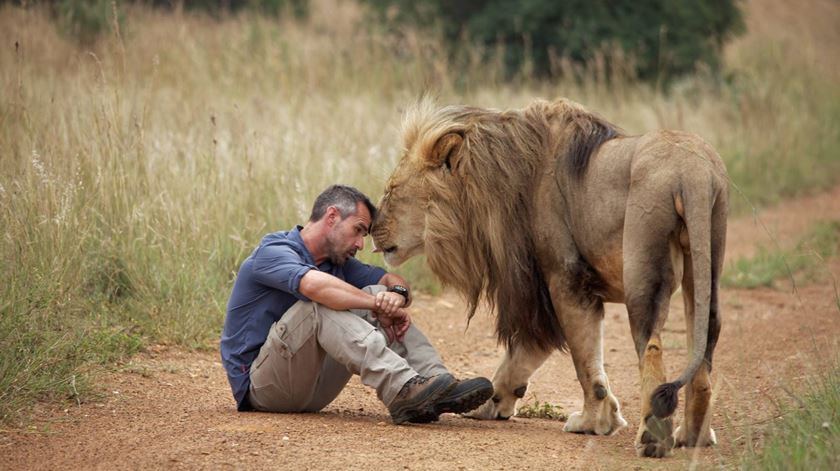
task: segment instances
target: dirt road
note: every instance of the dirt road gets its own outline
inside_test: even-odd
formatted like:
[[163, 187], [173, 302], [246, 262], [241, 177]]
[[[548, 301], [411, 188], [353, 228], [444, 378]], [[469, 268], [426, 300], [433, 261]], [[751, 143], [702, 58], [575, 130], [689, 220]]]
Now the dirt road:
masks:
[[[784, 401], [818, 371], [837, 359], [840, 322], [832, 279], [827, 275], [791, 294], [790, 289], [726, 290], [722, 293], [724, 325], [715, 360], [716, 411], [712, 421], [720, 444], [715, 448], [679, 450], [664, 461], [636, 458], [632, 444], [639, 417], [638, 369], [623, 305], [606, 306], [606, 369], [630, 426], [607, 438], [562, 433], [562, 421], [514, 418], [504, 422], [486, 422], [445, 415], [438, 424], [391, 426], [386, 409], [376, 399], [374, 393], [354, 379], [342, 395], [322, 413], [281, 415], [236, 412], [216, 351], [188, 352], [166, 347], [151, 347], [115, 372], [101, 378], [108, 394], [100, 401], [86, 404], [43, 407], [33, 428], [0, 432], [0, 469], [278, 468], [291, 469], [542, 469], [553, 468], [640, 469], [733, 463], [779, 415], [776, 400]], [[438, 297], [420, 296], [413, 310], [415, 322], [426, 332], [456, 376], [484, 375], [491, 377], [502, 353], [495, 343], [490, 314], [480, 312], [465, 332], [464, 304], [451, 292]], [[728, 258], [752, 254], [758, 244], [772, 245], [764, 226], [782, 246], [792, 245], [814, 221], [840, 218], [840, 186], [829, 193], [786, 203], [758, 215], [764, 228], [751, 217], [730, 221]], [[525, 401], [548, 401], [575, 412], [582, 404], [582, 396], [569, 356], [556, 353], [533, 377]], [[664, 338], [665, 358], [670, 378], [682, 370], [686, 362], [682, 298], [674, 296]], [[840, 261], [834, 260], [825, 268], [840, 276]]]

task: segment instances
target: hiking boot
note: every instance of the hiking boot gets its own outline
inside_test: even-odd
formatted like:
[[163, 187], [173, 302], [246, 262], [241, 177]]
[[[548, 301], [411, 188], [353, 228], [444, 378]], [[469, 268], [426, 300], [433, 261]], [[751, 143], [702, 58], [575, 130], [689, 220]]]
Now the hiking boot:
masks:
[[488, 379], [481, 377], [460, 381], [456, 381], [455, 385], [442, 395], [434, 405], [433, 414], [429, 414], [421, 415], [409, 420], [415, 423], [424, 423], [438, 420], [439, 415], [445, 413], [451, 413], [462, 414], [470, 411], [480, 406], [493, 396], [494, 390], [491, 382]]
[[494, 393], [494, 389], [491, 381], [483, 377], [478, 377], [466, 380], [457, 381], [455, 386], [451, 389], [435, 403], [435, 413], [438, 415], [445, 413], [463, 414], [477, 408], [492, 397]]
[[395, 425], [410, 421], [416, 423], [426, 423], [437, 419], [436, 404], [439, 399], [448, 393], [456, 383], [455, 379], [449, 374], [442, 374], [430, 377], [426, 377], [418, 375], [407, 381], [389, 407], [389, 411]]

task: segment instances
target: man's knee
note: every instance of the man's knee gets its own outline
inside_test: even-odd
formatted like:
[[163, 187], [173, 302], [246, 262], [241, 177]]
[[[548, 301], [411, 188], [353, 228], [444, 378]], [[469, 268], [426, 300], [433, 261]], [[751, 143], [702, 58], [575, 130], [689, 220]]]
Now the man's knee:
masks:
[[275, 324], [285, 325], [288, 330], [296, 329], [309, 324], [313, 325], [317, 324], [317, 307], [316, 303], [303, 301], [299, 301], [288, 309]]
[[377, 330], [377, 321], [372, 316], [370, 310], [360, 310], [352, 309], [348, 311], [336, 311], [317, 303], [316, 309], [322, 337], [326, 341], [336, 341], [347, 340], [359, 342]]

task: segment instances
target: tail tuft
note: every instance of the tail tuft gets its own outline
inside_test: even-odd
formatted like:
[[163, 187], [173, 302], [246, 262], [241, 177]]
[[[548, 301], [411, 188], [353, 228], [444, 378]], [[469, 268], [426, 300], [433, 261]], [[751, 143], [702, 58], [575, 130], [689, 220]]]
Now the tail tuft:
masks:
[[652, 411], [655, 416], [659, 418], [664, 418], [672, 415], [675, 411], [678, 404], [678, 391], [683, 386], [676, 381], [671, 383], [665, 383], [657, 387], [654, 391], [651, 397], [651, 401]]

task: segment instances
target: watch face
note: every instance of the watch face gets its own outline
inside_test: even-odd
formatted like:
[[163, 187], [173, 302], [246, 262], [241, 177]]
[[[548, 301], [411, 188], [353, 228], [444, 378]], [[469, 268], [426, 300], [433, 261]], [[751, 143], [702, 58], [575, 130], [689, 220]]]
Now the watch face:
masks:
[[407, 297], [408, 293], [408, 291], [405, 287], [398, 285], [394, 285], [396, 286], [392, 286], [389, 290], [390, 291], [400, 294]]

